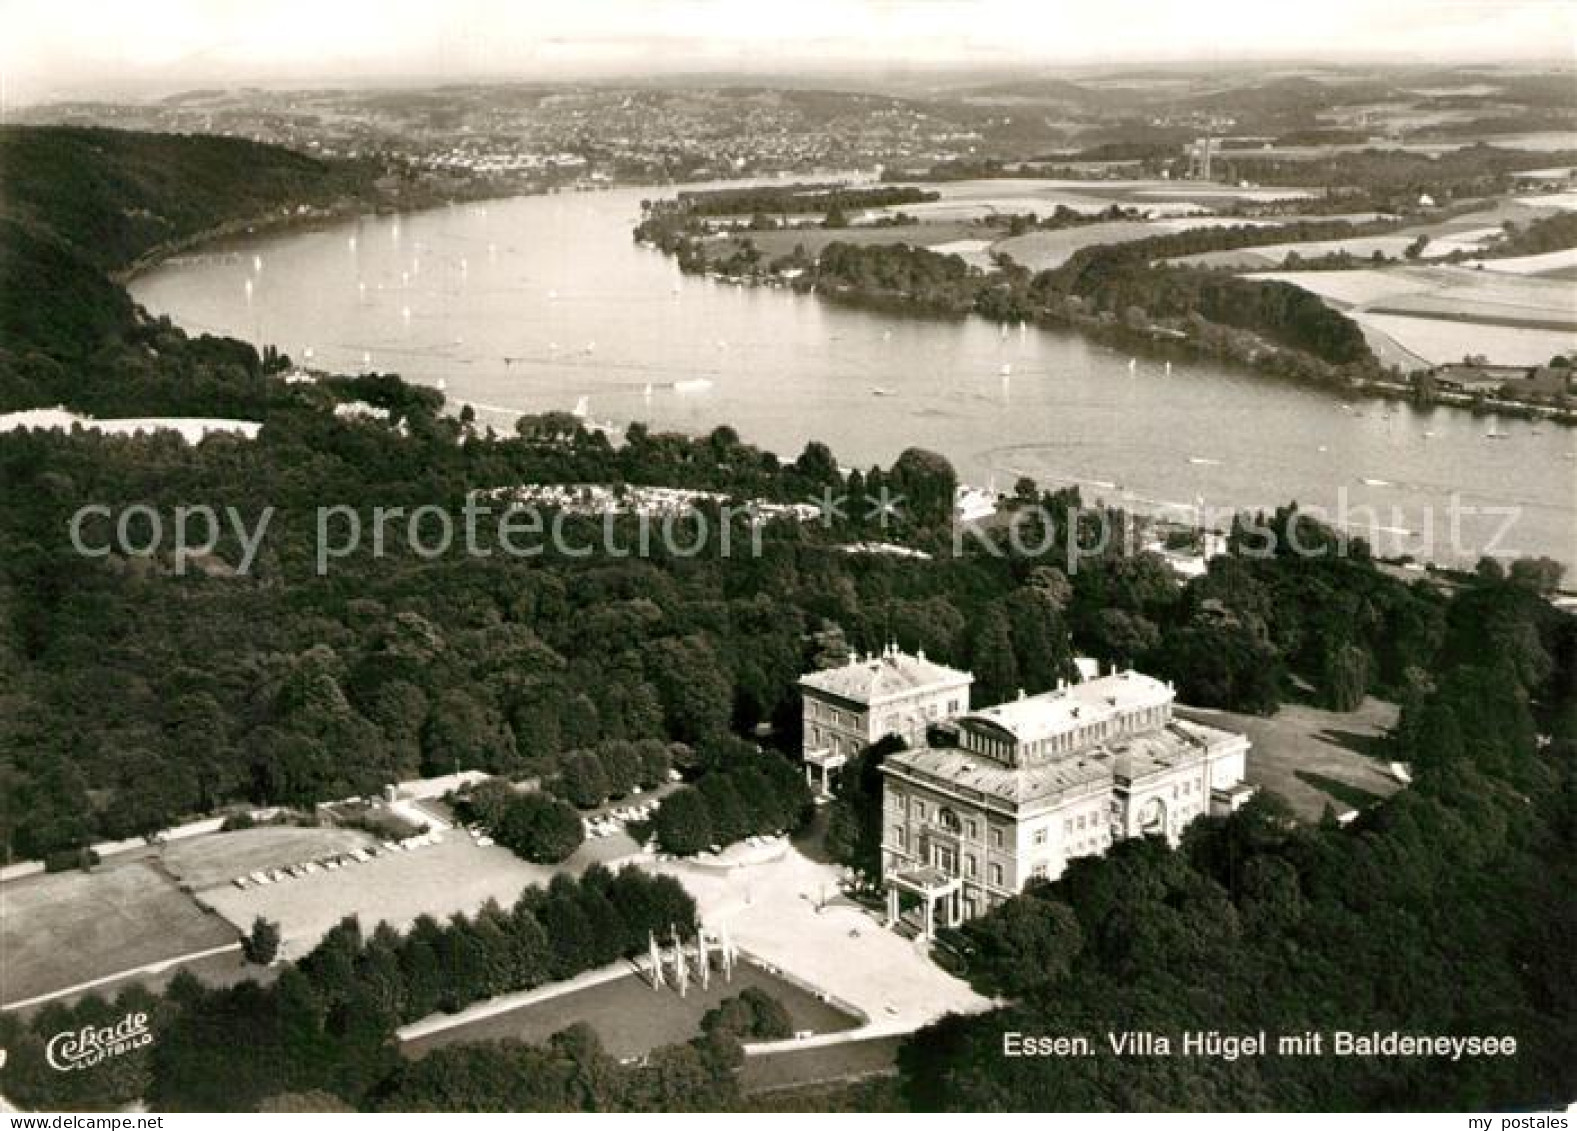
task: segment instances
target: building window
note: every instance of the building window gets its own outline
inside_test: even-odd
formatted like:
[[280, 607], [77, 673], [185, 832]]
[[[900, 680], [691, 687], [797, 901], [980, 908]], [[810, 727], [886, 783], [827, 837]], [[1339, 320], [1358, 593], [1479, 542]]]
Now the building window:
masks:
[[967, 834], [970, 839], [974, 839], [978, 837], [978, 827], [977, 822], [973, 819], [968, 819], [966, 823]]
[[1080, 830], [1085, 830], [1087, 818], [1083, 815], [1080, 815], [1077, 821], [1077, 828]]
[[1036, 845], [1045, 845], [1047, 838], [1047, 830], [1043, 827], [1036, 830], [1033, 835], [1033, 843]]
[[924, 802], [917, 800], [915, 803], [915, 813], [917, 817], [923, 819], [926, 815], [926, 806]]
[[1048, 871], [1046, 863], [1039, 863], [1033, 866], [1031, 873], [1032, 877], [1036, 879], [1045, 879]]
[[902, 849], [906, 849], [906, 831], [902, 825], [897, 825], [894, 829], [895, 843], [898, 848]]
[[1000, 886], [1003, 881], [1003, 874], [1001, 865], [993, 863], [989, 868], [989, 876], [990, 882], [994, 885]]
[[972, 854], [965, 854], [964, 859], [965, 875], [970, 878], [974, 878], [977, 873], [977, 862], [976, 857]]
[[1003, 846], [1003, 831], [999, 828], [993, 828], [991, 831], [991, 838], [993, 847], [1000, 848]]

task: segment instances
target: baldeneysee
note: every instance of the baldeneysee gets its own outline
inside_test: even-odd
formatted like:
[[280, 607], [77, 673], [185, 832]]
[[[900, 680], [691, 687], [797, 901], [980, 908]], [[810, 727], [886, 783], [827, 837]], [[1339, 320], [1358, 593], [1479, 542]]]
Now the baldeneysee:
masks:
[[592, 420], [700, 432], [726, 422], [747, 440], [792, 458], [810, 438], [825, 441], [846, 466], [886, 463], [916, 444], [948, 455], [966, 481], [1007, 491], [1021, 474], [1139, 509], [1268, 507], [1295, 500], [1376, 539], [1378, 550], [1457, 564], [1488, 550], [1501, 556], [1544, 553], [1571, 564], [1577, 556], [1577, 432], [1546, 423], [1372, 400], [1343, 403], [1329, 392], [1201, 361], [1135, 358], [1067, 332], [898, 316], [832, 304], [814, 296], [681, 275], [673, 263], [630, 239], [641, 201], [672, 189], [632, 189], [515, 198], [273, 236], [166, 262], [131, 282], [133, 298], [187, 328], [273, 344], [315, 368], [392, 371], [475, 405], [480, 419], [507, 428], [514, 413], [582, 409]]

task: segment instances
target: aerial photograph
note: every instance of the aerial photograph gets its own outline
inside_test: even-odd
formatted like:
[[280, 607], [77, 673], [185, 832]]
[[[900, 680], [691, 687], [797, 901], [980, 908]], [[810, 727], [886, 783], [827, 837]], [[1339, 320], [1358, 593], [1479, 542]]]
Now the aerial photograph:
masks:
[[0, 0], [0, 1120], [6, 1128], [197, 1129], [239, 1112], [316, 1121], [470, 1113], [1055, 1113], [1071, 1129], [1252, 1111], [1271, 1121], [1412, 1112], [1452, 1131], [1577, 1131], [1577, 4], [1569, 0], [1199, 0], [579, 0]]

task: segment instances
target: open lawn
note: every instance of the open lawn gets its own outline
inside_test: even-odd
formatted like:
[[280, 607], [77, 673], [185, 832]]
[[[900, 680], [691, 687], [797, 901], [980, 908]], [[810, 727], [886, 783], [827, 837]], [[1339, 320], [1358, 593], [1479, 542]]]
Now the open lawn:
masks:
[[750, 1094], [800, 1087], [814, 1083], [837, 1080], [850, 1080], [896, 1072], [896, 1059], [903, 1037], [889, 1036], [761, 1053], [748, 1056], [739, 1073], [740, 1085], [743, 1091]]
[[166, 870], [181, 884], [191, 890], [198, 891], [224, 884], [253, 872], [305, 863], [372, 844], [374, 838], [355, 830], [327, 827], [271, 826], [210, 835], [170, 843], [162, 852], [161, 859]]
[[1393, 725], [1398, 711], [1394, 705], [1370, 698], [1356, 711], [1345, 715], [1299, 704], [1288, 704], [1270, 718], [1182, 706], [1178, 714], [1246, 734], [1251, 741], [1246, 774], [1248, 782], [1283, 797], [1302, 820], [1319, 821], [1329, 803], [1340, 813], [1392, 794], [1401, 787], [1381, 756], [1380, 737]]
[[705, 991], [694, 983], [683, 998], [673, 989], [655, 990], [635, 972], [552, 996], [503, 1012], [422, 1036], [401, 1045], [407, 1054], [419, 1057], [434, 1048], [449, 1044], [505, 1039], [536, 1043], [577, 1022], [587, 1023], [598, 1033], [610, 1054], [622, 1058], [637, 1056], [660, 1046], [686, 1041], [699, 1034], [702, 1016], [725, 998], [752, 986], [768, 992], [786, 1007], [796, 1031], [827, 1033], [849, 1030], [860, 1021], [748, 962], [741, 962], [729, 983], [717, 975]]
[[238, 933], [219, 916], [206, 912], [151, 865], [141, 860], [96, 868], [93, 872], [76, 871], [27, 877], [0, 886], [0, 1003], [11, 1003], [88, 981], [236, 942]]

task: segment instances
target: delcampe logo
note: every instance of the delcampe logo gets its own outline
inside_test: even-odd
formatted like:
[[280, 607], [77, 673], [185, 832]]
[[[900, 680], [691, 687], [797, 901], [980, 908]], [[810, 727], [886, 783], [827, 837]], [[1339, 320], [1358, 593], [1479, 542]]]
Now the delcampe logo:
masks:
[[97, 1065], [106, 1060], [151, 1045], [153, 1038], [146, 1013], [132, 1011], [114, 1025], [99, 1028], [89, 1027], [58, 1033], [50, 1039], [46, 1047], [46, 1058], [51, 1067], [59, 1071], [83, 1070]]

